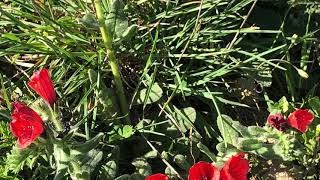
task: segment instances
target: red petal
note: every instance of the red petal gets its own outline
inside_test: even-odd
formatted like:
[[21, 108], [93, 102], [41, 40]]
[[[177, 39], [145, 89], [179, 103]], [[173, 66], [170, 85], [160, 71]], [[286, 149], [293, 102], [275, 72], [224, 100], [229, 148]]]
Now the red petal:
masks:
[[42, 120], [38, 114], [30, 108], [21, 103], [17, 102], [16, 102], [12, 104], [14, 109], [11, 118], [12, 116], [12, 120], [10, 123], [10, 129], [14, 136], [18, 138], [18, 145], [20, 148], [24, 148], [31, 144], [38, 136], [40, 136], [44, 129]]
[[270, 114], [267, 119], [268, 124], [273, 127], [279, 130], [280, 131], [284, 131], [285, 129], [286, 121], [283, 116], [282, 114]]
[[12, 105], [13, 107], [13, 112], [12, 116], [18, 116], [15, 118], [30, 119], [32, 121], [36, 121], [40, 123], [42, 123], [43, 122], [40, 116], [33, 110], [27, 106], [22, 103], [18, 102], [14, 102]]
[[301, 109], [297, 109], [289, 115], [288, 120], [288, 124], [292, 127], [298, 130], [303, 133], [307, 131], [308, 125], [313, 121], [314, 117], [309, 111], [310, 110], [304, 109], [306, 110]]
[[154, 174], [146, 177], [145, 180], [168, 180], [168, 177], [166, 175], [159, 173], [155, 174]]
[[199, 162], [195, 164], [189, 169], [189, 173], [188, 180], [219, 180], [220, 174], [219, 169], [214, 166], [210, 163], [206, 162]]
[[47, 69], [44, 69], [34, 72], [30, 79], [30, 80], [28, 83], [29, 87], [30, 87], [39, 95], [49, 104], [52, 105], [56, 100], [56, 95], [54, 90], [53, 83], [49, 74], [49, 72]]
[[30, 122], [28, 121], [20, 120], [15, 117], [14, 118], [14, 114], [12, 117], [13, 119], [10, 124], [10, 128], [13, 135], [19, 138], [27, 139], [31, 139], [32, 133], [32, 126]]
[[23, 149], [30, 145], [33, 141], [31, 139], [23, 138], [19, 138], [18, 141], [18, 147], [22, 149]]
[[247, 174], [249, 170], [249, 164], [247, 160], [245, 159], [244, 158], [244, 153], [240, 153], [236, 155], [231, 157], [225, 164], [223, 168], [221, 169], [220, 174], [220, 180], [246, 180], [247, 178]]

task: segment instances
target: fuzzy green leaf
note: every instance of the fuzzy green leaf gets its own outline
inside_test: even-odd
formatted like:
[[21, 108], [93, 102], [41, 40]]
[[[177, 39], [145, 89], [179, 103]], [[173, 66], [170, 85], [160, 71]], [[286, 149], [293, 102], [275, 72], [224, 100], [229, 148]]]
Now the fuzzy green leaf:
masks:
[[103, 165], [101, 169], [101, 173], [100, 175], [101, 179], [111, 180], [115, 178], [117, 170], [117, 165], [115, 161], [111, 160], [112, 161], [108, 161], [105, 165]]
[[320, 114], [320, 98], [318, 97], [314, 97], [310, 99], [309, 100], [308, 102], [312, 110], [318, 115]]
[[173, 160], [181, 169], [188, 170], [191, 166], [187, 161], [187, 160], [186, 156], [179, 154], [175, 155], [175, 156]]
[[57, 180], [64, 179], [68, 170], [69, 163], [70, 159], [70, 151], [62, 142], [58, 142], [54, 144], [53, 145], [53, 154], [55, 159], [56, 165], [56, 173], [54, 179], [55, 180]]
[[194, 123], [196, 119], [196, 112], [194, 108], [190, 107], [185, 108], [181, 109], [174, 107], [173, 117], [178, 121], [179, 128], [184, 132], [185, 132], [191, 128], [192, 126], [194, 129]]
[[217, 117], [217, 124], [220, 132], [223, 138], [225, 143], [232, 144], [237, 144], [237, 139], [239, 136], [238, 132], [237, 131], [232, 125], [233, 121], [229, 116], [222, 114], [222, 115]]
[[152, 173], [151, 168], [151, 167], [145, 158], [137, 158], [131, 163], [135, 166], [138, 173], [144, 176], [148, 175]]
[[209, 160], [216, 161], [216, 155], [215, 157], [214, 153], [211, 152], [208, 147], [203, 144], [200, 142], [197, 144], [197, 146], [200, 150], [200, 151], [206, 155], [211, 159]]
[[80, 20], [80, 21], [84, 27], [88, 28], [89, 29], [93, 29], [98, 30], [99, 28], [99, 24], [96, 18], [93, 14], [89, 13], [85, 14]]
[[[104, 133], [100, 133], [98, 134], [94, 137], [87, 141], [83, 143], [74, 144], [72, 147], [72, 149], [82, 153], [86, 153], [90, 151], [96, 147], [99, 143], [101, 139], [104, 135]], [[74, 152], [73, 150], [72, 152]], [[77, 154], [76, 152], [75, 154]]]
[[98, 83], [98, 75], [94, 70], [90, 69], [88, 71], [89, 79], [92, 84], [96, 83], [98, 84], [99, 82], [99, 88], [95, 91], [97, 98], [98, 96], [99, 103], [102, 107], [103, 108], [98, 108], [99, 114], [102, 114], [104, 117], [104, 119], [112, 119], [117, 113], [119, 108], [118, 107], [117, 101], [115, 97], [116, 97], [114, 92], [111, 88], [107, 88], [103, 81], [100, 78]]
[[111, 10], [108, 14], [105, 21], [107, 29], [111, 36], [112, 37], [116, 38], [117, 37], [121, 37], [128, 27], [128, 20], [123, 11], [124, 5], [122, 0], [114, 0], [112, 6]]
[[131, 25], [131, 26], [126, 29], [126, 30], [122, 35], [122, 40], [128, 40], [132, 38], [135, 34], [137, 31], [137, 27], [139, 26], [135, 25]]
[[159, 100], [162, 96], [163, 92], [161, 88], [158, 84], [159, 83], [154, 83], [151, 88], [149, 93], [148, 95], [148, 90], [149, 89], [145, 88], [139, 91], [133, 103], [136, 104], [144, 104], [145, 101], [145, 104], [150, 104], [155, 102]]

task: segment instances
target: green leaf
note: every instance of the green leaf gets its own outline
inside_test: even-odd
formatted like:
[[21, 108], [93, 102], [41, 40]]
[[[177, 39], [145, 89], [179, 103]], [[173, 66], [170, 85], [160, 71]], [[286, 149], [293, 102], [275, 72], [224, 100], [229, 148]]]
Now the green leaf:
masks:
[[237, 138], [240, 136], [234, 127], [232, 127], [233, 120], [228, 116], [223, 114], [222, 115], [217, 117], [217, 122], [218, 128], [223, 138], [225, 143], [232, 144], [237, 144]]
[[7, 154], [6, 164], [7, 164], [9, 170], [15, 173], [15, 174], [21, 171], [26, 163], [28, 159], [34, 157], [34, 152], [32, 149], [28, 148], [22, 150], [15, 146], [13, 146], [13, 148], [10, 153], [11, 154]]
[[48, 120], [50, 116], [50, 112], [47, 106], [43, 100], [39, 99], [38, 99], [35, 101], [30, 105], [32, 109], [38, 113], [42, 119], [42, 120], [46, 121]]
[[125, 125], [122, 129], [122, 130], [120, 134], [123, 138], [127, 138], [131, 137], [134, 133], [133, 127], [129, 125]]
[[260, 148], [254, 151], [254, 153], [266, 159], [273, 159], [288, 160], [288, 158], [283, 152], [283, 151], [282, 147], [278, 145], [268, 144], [262, 144], [264, 145]]
[[130, 138], [133, 134], [134, 136], [134, 128], [132, 126], [128, 125], [115, 125], [112, 131], [108, 132], [108, 135], [109, 141], [113, 141], [125, 139]]
[[90, 172], [94, 171], [99, 162], [102, 160], [103, 156], [103, 152], [95, 149], [93, 149], [87, 153], [82, 155], [82, 157], [78, 160], [80, 161], [82, 166], [81, 167], [81, 171], [85, 171]]
[[146, 100], [146, 104], [150, 104], [155, 102], [159, 100], [162, 96], [163, 92], [161, 88], [158, 84], [159, 83], [154, 83], [151, 87], [149, 94], [147, 94], [148, 90], [149, 89], [145, 88], [139, 91], [133, 102], [133, 104], [144, 104], [145, 98]]
[[107, 15], [105, 23], [106, 23], [107, 30], [113, 38], [121, 37], [128, 27], [128, 20], [123, 11], [124, 5], [122, 0], [114, 0], [112, 6], [112, 7], [108, 15]]
[[213, 154], [215, 153], [213, 153], [209, 150], [207, 146], [206, 146], [200, 142], [197, 144], [197, 146], [202, 153], [203, 153], [209, 157], [211, 161], [214, 161], [212, 162], [216, 161], [216, 156]]
[[81, 168], [80, 162], [72, 160], [69, 163], [69, 173], [71, 177], [72, 180], [85, 180], [90, 179], [90, 173], [87, 171], [83, 171]]
[[275, 104], [270, 108], [272, 109], [268, 109], [270, 113], [274, 113], [272, 114], [283, 112], [281, 113], [285, 113], [289, 110], [290, 106], [290, 105], [285, 96], [283, 96], [277, 103], [273, 103]]
[[57, 180], [64, 179], [67, 173], [70, 159], [70, 151], [62, 142], [58, 142], [58, 141], [54, 144], [53, 145], [53, 154], [55, 159], [56, 165], [56, 173], [54, 179], [55, 180]]
[[176, 174], [170, 167], [166, 167], [165, 171], [164, 175], [165, 174], [169, 176], [176, 176]]
[[121, 41], [122, 40], [128, 40], [130, 39], [134, 36], [137, 31], [137, 27], [139, 26], [135, 25], [131, 25], [131, 26], [126, 29], [126, 30], [122, 35]]
[[149, 159], [156, 158], [158, 156], [157, 151], [151, 150], [153, 151], [150, 151], [143, 155], [144, 158]]
[[175, 107], [174, 108], [173, 116], [178, 122], [179, 128], [184, 132], [185, 132], [191, 128], [191, 127], [194, 128], [194, 123], [196, 119], [196, 112], [194, 108], [190, 107], [185, 108], [181, 109], [181, 110]]
[[129, 180], [145, 180], [145, 176], [142, 175], [137, 173], [134, 173], [130, 176]]
[[108, 161], [105, 165], [102, 166], [101, 171], [101, 176], [100, 174], [101, 179], [109, 180], [113, 180], [115, 178], [117, 171], [117, 165], [115, 161], [111, 160], [112, 161]]
[[279, 102], [279, 106], [284, 114], [285, 113], [289, 110], [289, 103], [284, 95], [279, 101], [278, 104]]
[[262, 147], [262, 141], [261, 143], [258, 139], [252, 138], [244, 138], [246, 139], [242, 139], [239, 144], [239, 145], [243, 151], [249, 151], [256, 150]]
[[88, 71], [89, 79], [91, 83], [92, 84], [96, 83], [98, 84], [99, 82], [99, 89], [97, 86], [97, 90], [95, 92], [99, 100], [99, 104], [102, 105], [102, 108], [98, 108], [98, 113], [103, 115], [104, 117], [104, 119], [112, 119], [118, 112], [118, 106], [116, 98], [114, 91], [110, 88], [107, 88], [106, 86], [100, 78], [98, 82], [98, 75], [94, 70], [90, 69]]
[[320, 98], [318, 97], [314, 97], [310, 99], [309, 98], [308, 104], [309, 102], [309, 105], [314, 112], [318, 115], [320, 114]]
[[123, 175], [122, 175], [116, 178], [115, 180], [130, 180], [130, 175], [129, 174], [125, 174]]
[[132, 164], [135, 166], [138, 173], [144, 176], [146, 176], [150, 174], [152, 174], [151, 167], [145, 158], [137, 158], [133, 160]]
[[267, 134], [267, 131], [261, 127], [255, 126], [249, 126], [248, 128], [248, 132], [249, 132], [251, 136], [261, 136], [265, 134], [266, 132]]
[[181, 169], [188, 170], [191, 166], [187, 161], [187, 160], [186, 156], [180, 154], [176, 154], [178, 155], [175, 155], [173, 160]]
[[99, 24], [96, 18], [93, 14], [89, 13], [85, 14], [80, 20], [80, 21], [84, 27], [88, 28], [89, 29], [93, 29], [98, 30], [99, 28]]
[[90, 151], [96, 147], [99, 143], [101, 139], [104, 135], [105, 134], [101, 132], [94, 137], [87, 141], [83, 143], [79, 143], [75, 144], [75, 143], [71, 146], [72, 148], [71, 154], [76, 154], [74, 155], [79, 154], [75, 151], [77, 151], [81, 153], [86, 153]]
[[118, 167], [118, 162], [120, 158], [120, 148], [118, 146], [114, 146], [114, 147], [110, 153], [108, 155], [107, 163], [105, 163], [102, 167], [100, 171], [100, 178], [98, 179], [102, 179], [111, 180], [115, 179], [117, 173]]
[[248, 133], [248, 129], [247, 127], [242, 125], [239, 121], [232, 121], [232, 126], [242, 137], [246, 137], [251, 136], [249, 132]]
[[7, 34], [3, 34], [2, 37], [5, 38], [10, 39], [10, 40], [19, 42], [22, 41], [18, 38], [20, 37], [18, 37], [14, 34], [10, 33], [5, 33]]

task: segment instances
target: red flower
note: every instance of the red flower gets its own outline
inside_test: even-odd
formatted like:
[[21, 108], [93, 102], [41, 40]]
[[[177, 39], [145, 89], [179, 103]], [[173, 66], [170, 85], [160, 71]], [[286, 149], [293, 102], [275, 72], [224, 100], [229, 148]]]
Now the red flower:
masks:
[[168, 177], [166, 175], [159, 173], [155, 174], [154, 174], [146, 177], [145, 180], [168, 180]]
[[189, 173], [188, 180], [219, 180], [220, 174], [219, 169], [214, 166], [210, 163], [206, 162], [199, 162], [195, 164], [189, 169]]
[[303, 110], [304, 109], [297, 109], [289, 115], [288, 120], [288, 124], [292, 127], [298, 130], [303, 133], [307, 131], [307, 128], [309, 124], [313, 121], [314, 117], [307, 109]]
[[273, 127], [279, 130], [280, 131], [284, 131], [286, 127], [285, 128], [286, 124], [286, 121], [283, 116], [282, 114], [270, 114], [267, 119], [268, 124]]
[[33, 90], [45, 100], [48, 104], [52, 105], [56, 100], [56, 95], [54, 90], [53, 83], [50, 77], [49, 72], [47, 69], [44, 69], [34, 72], [29, 81], [28, 84]]
[[244, 158], [244, 153], [239, 153], [236, 155], [231, 157], [224, 165], [220, 172], [220, 180], [245, 180], [247, 179], [247, 175], [249, 168], [249, 164], [247, 160], [245, 159]]
[[20, 148], [24, 148], [31, 144], [43, 131], [44, 130], [43, 126], [43, 122], [41, 118], [37, 113], [27, 106], [19, 102], [14, 102], [13, 105], [12, 121], [10, 123], [10, 129], [14, 136], [18, 138], [18, 145]]

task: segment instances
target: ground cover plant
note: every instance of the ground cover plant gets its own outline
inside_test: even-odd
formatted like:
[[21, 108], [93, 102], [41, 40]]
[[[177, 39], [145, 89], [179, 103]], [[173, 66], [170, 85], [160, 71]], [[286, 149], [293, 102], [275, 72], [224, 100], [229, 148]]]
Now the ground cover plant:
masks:
[[160, 0], [35, 0], [5, 0], [0, 2], [0, 179], [7, 179], [160, 179], [223, 179], [319, 179], [320, 142], [319, 39], [320, 5], [317, 0]]

